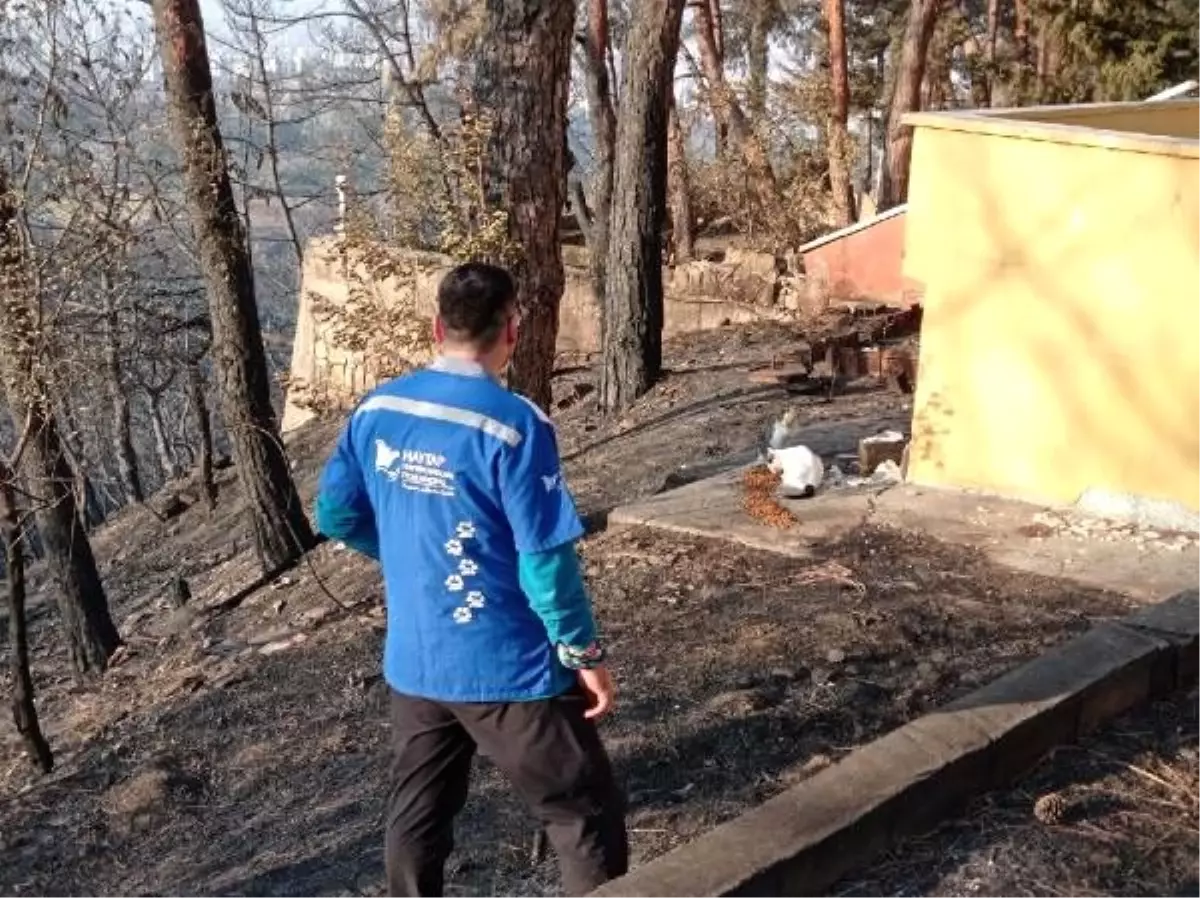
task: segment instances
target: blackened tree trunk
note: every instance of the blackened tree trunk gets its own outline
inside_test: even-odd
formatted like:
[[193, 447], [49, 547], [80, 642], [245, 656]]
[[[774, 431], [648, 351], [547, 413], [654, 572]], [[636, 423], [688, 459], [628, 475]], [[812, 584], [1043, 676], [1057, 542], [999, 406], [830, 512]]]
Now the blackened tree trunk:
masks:
[[23, 450], [18, 468], [34, 511], [41, 543], [49, 567], [58, 588], [58, 606], [69, 656], [75, 670], [81, 674], [101, 672], [120, 643], [94, 557], [78, 511], [74, 490], [74, 474], [64, 454], [51, 406], [49, 386], [39, 372], [43, 364], [38, 357], [43, 341], [34, 312], [23, 241], [17, 225], [18, 210], [4, 171], [0, 168], [0, 382], [12, 419], [23, 427]]
[[88, 472], [82, 455], [64, 442], [63, 450], [72, 473], [75, 501], [85, 530], [91, 530], [103, 523], [106, 516], [105, 509], [98, 492]]
[[[244, 235], [234, 200], [215, 109], [211, 74], [198, 0], [153, 0], [152, 4], [174, 138], [183, 164], [185, 193], [209, 300], [213, 338], [212, 353], [224, 421], [232, 442], [239, 477], [255, 536], [260, 563], [267, 573], [288, 566], [314, 544], [314, 536], [290, 473], [270, 396], [270, 384]], [[553, 222], [557, 238], [558, 214], [544, 216]]]
[[839, 228], [853, 224], [855, 216], [854, 192], [850, 168], [851, 142], [848, 132], [849, 92], [844, 0], [825, 0], [824, 9], [828, 38], [830, 85], [830, 101], [826, 127], [827, 153], [835, 222]]
[[600, 403], [607, 412], [620, 412], [645, 393], [661, 375], [662, 362], [663, 289], [662, 278], [662, 232], [666, 214], [666, 197], [669, 105], [684, 0], [642, 0], [633, 15], [625, 55], [625, 72], [618, 129], [609, 253]]
[[559, 307], [564, 286], [560, 230], [565, 188], [566, 110], [574, 4], [557, 0], [486, 0], [474, 79], [474, 102], [489, 113], [492, 122], [487, 151], [487, 194], [490, 207], [507, 211], [509, 237], [520, 249], [520, 261], [514, 266], [522, 323], [510, 370], [510, 384], [544, 409], [549, 409], [558, 329]]
[[586, 88], [588, 113], [595, 146], [595, 162], [590, 201], [590, 218], [586, 231], [590, 256], [591, 279], [598, 304], [602, 309], [606, 278], [605, 273], [613, 182], [613, 164], [616, 133], [616, 117], [608, 72], [609, 42], [608, 0], [588, 0], [587, 26], [583, 41], [583, 71]]
[[155, 448], [164, 479], [170, 481], [178, 478], [181, 473], [179, 465], [172, 450], [163, 417], [162, 400], [168, 386], [164, 384], [161, 388], [147, 389], [149, 417]]
[[691, 203], [691, 188], [685, 142], [673, 89], [669, 95], [668, 146], [668, 187], [670, 198], [670, 214], [671, 218], [674, 262], [680, 263], [692, 260], [695, 254], [695, 226]]
[[34, 691], [30, 667], [28, 635], [25, 611], [26, 592], [21, 532], [14, 485], [16, 472], [5, 462], [0, 459], [0, 538], [2, 542], [5, 576], [7, 584], [13, 689], [11, 708], [14, 723], [26, 746], [30, 758], [45, 774], [53, 770], [53, 754], [40, 728], [34, 698]]
[[214, 479], [213, 452], [213, 439], [211, 421], [205, 393], [204, 380], [198, 360], [189, 360], [187, 367], [187, 388], [190, 401], [195, 415], [199, 442], [198, 465], [198, 472], [201, 488], [207, 507], [211, 512], [216, 506], [217, 492]]
[[102, 273], [101, 284], [105, 325], [103, 361], [105, 377], [113, 419], [114, 451], [123, 488], [131, 502], [141, 503], [145, 496], [133, 441], [130, 406], [124, 383], [119, 347], [119, 323], [116, 306], [113, 300], [107, 275]]
[[58, 397], [57, 409], [53, 404], [49, 405], [49, 412], [60, 425], [57, 429], [59, 445], [71, 473], [73, 494], [82, 525], [89, 530], [98, 524], [102, 518], [97, 497], [93, 488], [83, 460], [82, 437], [68, 398], [59, 384], [50, 389]]
[[47, 386], [53, 398], [49, 406], [51, 416], [60, 424], [57, 430], [61, 450], [72, 473], [72, 480], [75, 503], [83, 525], [88, 531], [103, 522], [104, 511], [88, 472], [85, 457], [83, 434], [73, 410], [69, 389], [58, 375], [58, 365], [49, 369], [46, 379]]
[[877, 204], [878, 211], [884, 211], [906, 202], [912, 143], [912, 129], [903, 123], [904, 116], [920, 108], [921, 91], [930, 44], [944, 0], [911, 0], [899, 62], [896, 69], [894, 93], [888, 118], [887, 145]]
[[35, 511], [36, 522], [48, 565], [58, 588], [58, 604], [69, 656], [74, 669], [81, 674], [97, 673], [105, 669], [108, 659], [121, 642], [109, 611], [106, 597], [75, 495], [75, 475], [64, 451], [49, 404], [42, 398], [23, 398], [10, 387], [8, 394], [9, 406], [15, 418], [29, 420], [30, 435], [20, 468], [28, 495]]

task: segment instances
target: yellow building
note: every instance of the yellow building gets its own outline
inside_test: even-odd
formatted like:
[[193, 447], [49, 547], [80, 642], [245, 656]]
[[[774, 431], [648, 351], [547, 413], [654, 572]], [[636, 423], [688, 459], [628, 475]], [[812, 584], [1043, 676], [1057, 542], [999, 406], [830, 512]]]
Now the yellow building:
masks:
[[924, 316], [908, 476], [917, 483], [974, 488], [1044, 503], [1089, 503], [1088, 496], [1176, 509], [1191, 518], [1200, 506], [1200, 105], [1192, 100], [916, 114], [907, 214], [906, 274], [925, 285]]

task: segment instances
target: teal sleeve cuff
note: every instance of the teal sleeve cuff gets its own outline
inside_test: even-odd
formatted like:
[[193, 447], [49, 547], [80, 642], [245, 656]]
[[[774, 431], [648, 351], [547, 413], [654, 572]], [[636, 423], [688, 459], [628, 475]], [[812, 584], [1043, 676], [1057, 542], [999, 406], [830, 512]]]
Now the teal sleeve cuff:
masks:
[[596, 628], [574, 543], [568, 543], [547, 551], [535, 553], [520, 553], [518, 560], [519, 583], [532, 608], [544, 624], [551, 644], [583, 649], [596, 641]]
[[340, 542], [352, 549], [373, 559], [378, 560], [379, 556], [378, 538], [373, 514], [367, 513], [332, 502], [326, 496], [318, 494], [314, 508], [317, 529], [330, 539]]

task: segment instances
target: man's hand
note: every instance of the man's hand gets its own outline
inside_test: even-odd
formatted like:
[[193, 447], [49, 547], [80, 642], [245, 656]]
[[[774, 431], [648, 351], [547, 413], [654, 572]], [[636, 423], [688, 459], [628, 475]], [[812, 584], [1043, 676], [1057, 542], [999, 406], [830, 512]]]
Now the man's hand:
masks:
[[588, 707], [584, 715], [586, 719], [596, 719], [611, 711], [614, 706], [616, 694], [615, 685], [611, 676], [606, 667], [602, 665], [594, 668], [577, 671], [578, 680], [588, 699]]

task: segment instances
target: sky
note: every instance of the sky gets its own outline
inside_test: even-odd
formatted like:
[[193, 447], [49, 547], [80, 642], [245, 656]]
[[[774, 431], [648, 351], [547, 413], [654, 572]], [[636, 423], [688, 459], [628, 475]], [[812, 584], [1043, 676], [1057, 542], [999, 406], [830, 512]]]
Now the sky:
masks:
[[227, 32], [224, 26], [224, 17], [222, 5], [220, 0], [199, 0], [206, 31], [218, 35], [223, 35]]
[[[224, 0], [199, 0], [212, 51], [219, 54], [221, 44], [229, 39], [230, 33], [225, 20]], [[298, 49], [307, 49], [313, 46], [307, 26], [299, 26], [286, 31], [272, 34], [268, 39], [271, 51], [284, 58], [292, 59], [292, 52]], [[320, 10], [331, 11], [341, 8], [340, 0], [274, 0], [274, 8], [279, 14], [300, 15]], [[774, 72], [778, 72], [781, 65], [790, 62], [788, 55], [778, 43], [772, 42], [769, 52], [769, 65]], [[690, 81], [680, 83], [685, 98], [690, 94]], [[683, 71], [683, 62], [679, 63], [678, 71]], [[694, 43], [685, 38], [685, 43]]]
[[[199, 0], [206, 31], [215, 38], [226, 37], [229, 33], [225, 23], [224, 6], [222, 0]], [[276, 8], [279, 12], [294, 15], [312, 11], [330, 5], [322, 0], [276, 0]], [[295, 28], [286, 35], [282, 35], [272, 41], [284, 43], [290, 46], [303, 46], [309, 43], [306, 36], [306, 28]]]

